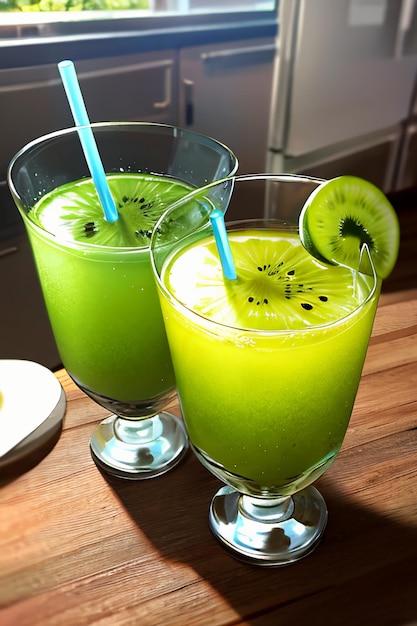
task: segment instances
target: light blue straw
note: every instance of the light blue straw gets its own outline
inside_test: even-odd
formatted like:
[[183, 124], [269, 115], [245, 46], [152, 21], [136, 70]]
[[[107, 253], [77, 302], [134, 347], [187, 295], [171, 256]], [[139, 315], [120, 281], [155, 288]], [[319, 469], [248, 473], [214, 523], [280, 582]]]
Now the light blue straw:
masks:
[[215, 209], [210, 215], [210, 221], [212, 226], [217, 247], [222, 267], [223, 273], [226, 279], [232, 280], [236, 280], [237, 276], [235, 266], [230, 247], [223, 215], [222, 211]]
[[109, 188], [94, 136], [90, 124], [89, 118], [86, 109], [73, 62], [68, 60], [59, 62], [58, 67], [71, 110], [76, 126], [79, 127], [78, 132], [81, 144], [87, 163], [90, 172], [104, 211], [105, 219], [110, 222], [115, 222], [118, 218], [118, 212]]

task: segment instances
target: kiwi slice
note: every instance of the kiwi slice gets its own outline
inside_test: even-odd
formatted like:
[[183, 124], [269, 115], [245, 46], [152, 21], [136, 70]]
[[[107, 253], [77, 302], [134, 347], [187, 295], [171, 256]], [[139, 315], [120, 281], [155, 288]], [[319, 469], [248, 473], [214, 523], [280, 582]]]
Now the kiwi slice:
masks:
[[62, 239], [81, 242], [87, 242], [98, 245], [119, 247], [138, 246], [149, 246], [151, 236], [155, 225], [161, 215], [170, 205], [190, 192], [192, 187], [178, 180], [162, 176], [128, 173], [117, 173], [106, 175], [111, 193], [120, 216], [116, 222], [105, 221], [103, 210], [91, 179], [84, 179], [61, 186], [44, 196], [31, 212], [31, 219], [44, 229]]
[[348, 266], [358, 271], [360, 264], [361, 250], [365, 243], [368, 247], [378, 277], [385, 279], [391, 272], [397, 259], [400, 239], [398, 219], [394, 209], [382, 191], [366, 180], [352, 176], [341, 176], [322, 183], [309, 197], [301, 211], [299, 223], [302, 243], [313, 256], [328, 263]]
[[[230, 233], [229, 240], [238, 278], [225, 282], [215, 242], [212, 238], [194, 243], [178, 256], [174, 256], [165, 269], [163, 279], [174, 296], [188, 308], [217, 322], [242, 329], [266, 330], [299, 329], [332, 322], [346, 316], [355, 308], [359, 295], [358, 285], [354, 286], [352, 271], [348, 268], [321, 263], [310, 255], [301, 244], [297, 232], [263, 231], [248, 231]], [[362, 293], [369, 292], [369, 285], [364, 283]]]

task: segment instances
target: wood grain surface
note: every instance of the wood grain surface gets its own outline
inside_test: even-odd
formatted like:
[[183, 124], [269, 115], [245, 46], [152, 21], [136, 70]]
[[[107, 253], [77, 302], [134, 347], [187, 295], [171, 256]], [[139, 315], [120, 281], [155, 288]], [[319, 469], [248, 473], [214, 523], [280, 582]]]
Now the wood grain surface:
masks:
[[[323, 540], [315, 552], [295, 565], [272, 570], [242, 564], [230, 557], [211, 535], [207, 522], [208, 505], [219, 484], [190, 453], [178, 468], [159, 478], [137, 482], [112, 479], [99, 472], [89, 454], [89, 440], [93, 427], [108, 414], [74, 386], [63, 369], [56, 374], [66, 391], [68, 403], [62, 433], [39, 457], [1, 477], [0, 500], [0, 625], [5, 626], [76, 626], [93, 624], [103, 626], [235, 625], [272, 626], [305, 624], [403, 626], [417, 625], [417, 271], [415, 213], [404, 211], [400, 263], [384, 288], [351, 422], [340, 455], [317, 484], [327, 502], [330, 520]], [[170, 408], [180, 416], [176, 401]]]

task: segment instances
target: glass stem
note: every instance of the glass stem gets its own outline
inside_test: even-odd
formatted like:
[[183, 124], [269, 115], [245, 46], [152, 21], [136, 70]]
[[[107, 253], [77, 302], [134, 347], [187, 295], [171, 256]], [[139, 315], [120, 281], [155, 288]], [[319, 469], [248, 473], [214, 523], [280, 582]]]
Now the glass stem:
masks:
[[162, 435], [163, 427], [161, 421], [157, 414], [156, 416], [135, 420], [126, 419], [121, 417], [117, 417], [114, 423], [114, 432], [116, 437], [121, 441], [128, 444], [138, 445], [138, 443], [143, 445], [147, 442], [152, 442]]
[[238, 506], [241, 514], [245, 517], [256, 521], [270, 523], [275, 523], [284, 521], [292, 516], [294, 508], [293, 500], [290, 496], [270, 498], [258, 498], [246, 495], [241, 495]]

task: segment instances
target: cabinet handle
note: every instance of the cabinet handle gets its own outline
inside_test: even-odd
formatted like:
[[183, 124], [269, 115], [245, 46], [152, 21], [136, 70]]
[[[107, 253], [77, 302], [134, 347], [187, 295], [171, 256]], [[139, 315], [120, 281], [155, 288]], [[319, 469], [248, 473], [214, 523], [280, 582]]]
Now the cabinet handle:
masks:
[[166, 67], [164, 77], [164, 101], [154, 102], [153, 107], [160, 110], [163, 109], [167, 109], [171, 104], [172, 80], [172, 67]]
[[194, 103], [193, 99], [194, 91], [194, 81], [187, 79], [183, 79], [184, 90], [185, 112], [185, 126], [192, 126], [194, 122]]
[[[275, 54], [276, 48], [275, 44], [264, 44], [266, 45], [244, 47], [210, 52], [201, 54], [201, 58], [203, 62], [207, 63], [219, 61], [230, 60], [240, 57], [247, 63], [249, 59], [254, 62], [264, 58], [266, 54], [268, 58], [272, 55]], [[253, 57], [250, 59], [247, 57]]]
[[11, 246], [11, 247], [0, 250], [0, 258], [8, 256], [14, 253], [18, 252], [19, 249], [18, 246]]
[[404, 49], [405, 37], [411, 26], [412, 19], [415, 8], [415, 0], [402, 0], [399, 21], [396, 36], [394, 58], [400, 60], [404, 55]]

